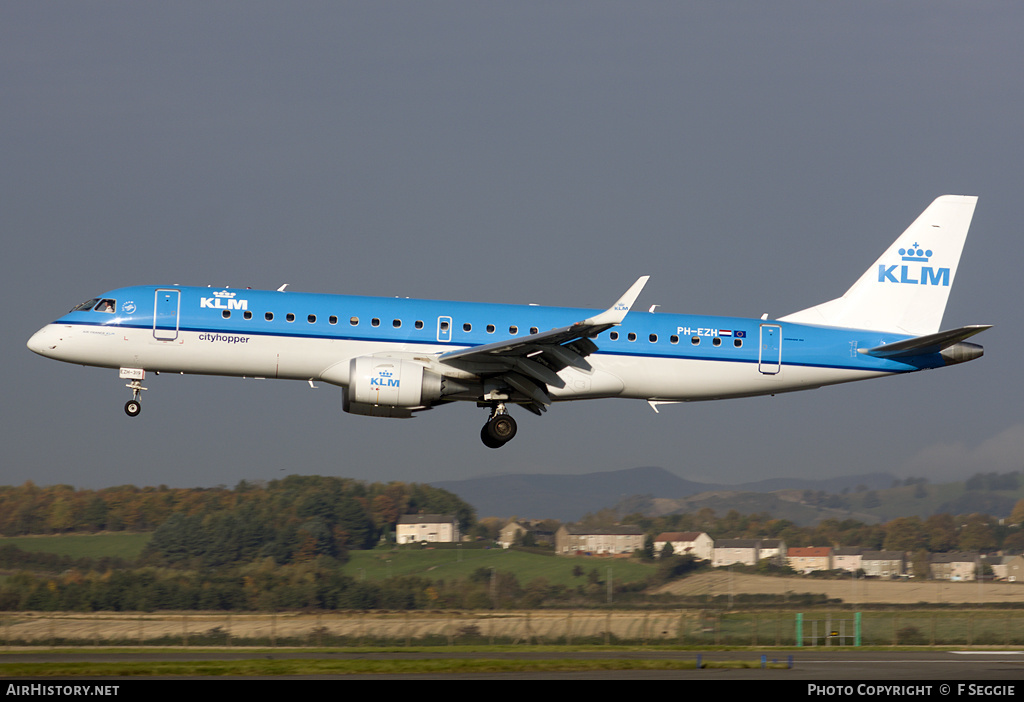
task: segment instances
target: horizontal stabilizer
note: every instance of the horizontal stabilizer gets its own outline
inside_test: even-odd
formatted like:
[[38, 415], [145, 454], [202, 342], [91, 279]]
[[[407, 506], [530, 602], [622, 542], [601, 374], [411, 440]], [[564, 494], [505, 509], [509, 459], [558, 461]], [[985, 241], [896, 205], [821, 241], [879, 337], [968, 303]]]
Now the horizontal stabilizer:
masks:
[[970, 325], [956, 329], [944, 331], [908, 339], [867, 349], [858, 349], [859, 353], [881, 358], [893, 358], [917, 356], [939, 353], [943, 350], [990, 328], [993, 325]]

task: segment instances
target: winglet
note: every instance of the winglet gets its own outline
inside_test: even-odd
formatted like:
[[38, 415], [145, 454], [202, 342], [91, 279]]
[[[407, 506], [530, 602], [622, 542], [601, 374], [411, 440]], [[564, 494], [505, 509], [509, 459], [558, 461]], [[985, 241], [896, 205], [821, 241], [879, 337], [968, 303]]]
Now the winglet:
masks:
[[593, 317], [583, 321], [582, 324], [591, 325], [617, 325], [622, 322], [648, 281], [650, 276], [641, 276], [619, 299], [611, 308]]

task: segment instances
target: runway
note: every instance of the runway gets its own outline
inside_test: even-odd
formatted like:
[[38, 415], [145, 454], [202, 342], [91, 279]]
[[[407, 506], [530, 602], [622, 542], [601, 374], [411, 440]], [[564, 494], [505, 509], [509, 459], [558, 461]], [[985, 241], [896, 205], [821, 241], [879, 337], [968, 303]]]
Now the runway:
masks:
[[490, 652], [484, 653], [460, 651], [408, 652], [292, 652], [260, 650], [218, 650], [101, 652], [11, 652], [0, 654], [0, 676], [6, 677], [2, 667], [4, 663], [133, 662], [223, 662], [247, 660], [390, 661], [495, 660], [507, 661], [604, 660], [633, 661], [695, 661], [699, 655], [704, 664], [725, 661], [760, 662], [762, 654], [768, 662], [792, 663], [792, 667], [781, 669], [739, 669], [710, 667], [686, 670], [631, 670], [531, 671], [476, 673], [320, 674], [313, 676], [266, 676], [293, 679], [363, 678], [372, 679], [631, 679], [742, 680], [813, 681], [833, 686], [839, 681], [906, 681], [918, 684], [953, 683], [950, 689], [956, 694], [957, 683], [1008, 681], [1013, 685], [1024, 679], [1024, 651], [858, 651], [848, 648], [840, 651], [803, 650], [767, 651], [670, 651]]

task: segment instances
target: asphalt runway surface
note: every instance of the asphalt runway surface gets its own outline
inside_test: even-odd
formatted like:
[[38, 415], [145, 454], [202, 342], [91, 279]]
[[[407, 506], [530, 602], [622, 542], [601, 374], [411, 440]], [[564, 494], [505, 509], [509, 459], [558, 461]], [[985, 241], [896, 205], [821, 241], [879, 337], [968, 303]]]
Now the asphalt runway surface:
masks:
[[572, 659], [577, 660], [695, 660], [699, 654], [703, 661], [760, 661], [763, 654], [769, 662], [785, 663], [792, 657], [793, 667], [786, 669], [740, 669], [704, 668], [700, 670], [539, 672], [365, 675], [288, 676], [288, 679], [364, 678], [369, 679], [488, 679], [564, 679], [568, 680], [623, 679], [635, 680], [654, 679], [781, 681], [814, 681], [828, 686], [840, 681], [906, 681], [937, 686], [944, 682], [951, 683], [949, 694], [956, 695], [959, 683], [1021, 682], [1009, 696], [1015, 697], [1024, 691], [1024, 650], [984, 651], [860, 651], [848, 648], [842, 650], [734, 651], [700, 651], [516, 652], [485, 653], [463, 652], [421, 652], [339, 653], [253, 650], [209, 650], [142, 652], [20, 652], [0, 653], [0, 663], [90, 662], [219, 661], [256, 659], [379, 660], [450, 660], [463, 659], [542, 660]]

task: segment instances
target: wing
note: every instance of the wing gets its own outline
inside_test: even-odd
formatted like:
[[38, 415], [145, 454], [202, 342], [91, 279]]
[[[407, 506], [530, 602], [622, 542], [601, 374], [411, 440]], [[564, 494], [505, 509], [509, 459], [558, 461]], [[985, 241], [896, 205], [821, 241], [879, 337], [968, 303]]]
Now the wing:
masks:
[[522, 405], [539, 415], [551, 402], [547, 392], [549, 386], [560, 388], [565, 387], [565, 382], [557, 373], [565, 368], [571, 367], [587, 372], [593, 368], [585, 359], [598, 348], [591, 338], [608, 329], [621, 323], [650, 277], [642, 276], [626, 291], [612, 307], [599, 314], [568, 326], [484, 345], [443, 353], [438, 358], [439, 362], [473, 373], [482, 378], [490, 378], [525, 395], [529, 400]]

